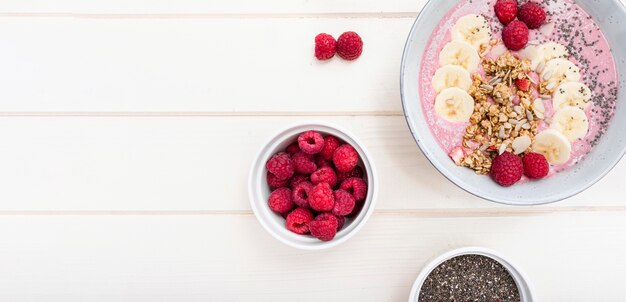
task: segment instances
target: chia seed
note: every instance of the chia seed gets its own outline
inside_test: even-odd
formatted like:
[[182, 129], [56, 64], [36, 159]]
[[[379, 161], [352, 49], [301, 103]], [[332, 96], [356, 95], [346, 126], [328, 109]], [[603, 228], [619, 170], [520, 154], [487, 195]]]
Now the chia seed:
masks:
[[453, 301], [464, 302], [468, 301], [503, 302], [513, 302], [520, 301], [520, 295], [516, 284], [513, 278], [504, 266], [497, 261], [491, 258], [479, 255], [462, 255], [447, 260], [438, 266], [429, 274], [421, 288], [419, 295], [419, 302], [428, 302]]

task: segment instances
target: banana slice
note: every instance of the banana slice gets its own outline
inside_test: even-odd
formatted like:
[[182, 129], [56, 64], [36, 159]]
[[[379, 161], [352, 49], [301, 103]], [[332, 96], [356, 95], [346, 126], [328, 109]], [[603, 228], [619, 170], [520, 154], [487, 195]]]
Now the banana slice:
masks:
[[471, 73], [475, 71], [478, 67], [480, 63], [480, 58], [478, 52], [474, 49], [472, 45], [462, 41], [451, 41], [445, 45], [439, 55], [439, 60], [440, 66], [450, 65], [458, 65], [464, 68]]
[[543, 72], [546, 63], [549, 61], [557, 58], [566, 59], [569, 57], [569, 52], [567, 48], [561, 44], [554, 42], [549, 42], [542, 45], [538, 46], [529, 45], [525, 48], [519, 52], [520, 56], [527, 59], [531, 62], [531, 68], [539, 73]]
[[565, 136], [556, 130], [552, 129], [547, 129], [536, 136], [532, 147], [533, 151], [537, 152], [544, 155], [550, 164], [556, 165], [565, 163], [569, 160], [571, 152], [571, 145]]
[[567, 59], [569, 56], [569, 52], [567, 48], [563, 45], [555, 42], [548, 42], [542, 45], [541, 45], [539, 50], [541, 54], [542, 58], [545, 62], [558, 58]]
[[572, 142], [585, 137], [589, 129], [589, 124], [588, 119], [584, 111], [577, 107], [567, 106], [556, 112], [552, 118], [551, 128], [556, 130], [563, 134], [570, 142]]
[[443, 89], [441, 92], [436, 98], [435, 103], [435, 111], [444, 119], [451, 122], [468, 122], [474, 110], [474, 100], [466, 91], [456, 87]]
[[463, 68], [457, 65], [447, 65], [440, 68], [436, 71], [432, 81], [434, 89], [438, 93], [447, 88], [453, 87], [457, 87], [468, 92], [473, 82], [469, 72]]
[[557, 87], [553, 94], [553, 107], [557, 110], [567, 106], [572, 106], [577, 107], [584, 110], [590, 105], [591, 93], [590, 89], [584, 84], [579, 82], [567, 82]]
[[536, 70], [539, 64], [543, 59], [543, 55], [541, 54], [540, 47], [539, 47], [532, 45], [528, 45], [523, 49], [518, 52], [518, 53], [521, 57], [530, 61], [532, 70]]
[[580, 70], [575, 64], [568, 60], [560, 58], [556, 58], [551, 60], [546, 63], [541, 74], [541, 79], [547, 82], [545, 88], [551, 92], [554, 92], [558, 86], [564, 83], [569, 82], [578, 82], [581, 77]]
[[454, 41], [463, 41], [472, 45], [477, 52], [482, 44], [487, 44], [491, 39], [491, 29], [487, 20], [483, 16], [472, 14], [461, 17], [451, 29], [452, 39]]

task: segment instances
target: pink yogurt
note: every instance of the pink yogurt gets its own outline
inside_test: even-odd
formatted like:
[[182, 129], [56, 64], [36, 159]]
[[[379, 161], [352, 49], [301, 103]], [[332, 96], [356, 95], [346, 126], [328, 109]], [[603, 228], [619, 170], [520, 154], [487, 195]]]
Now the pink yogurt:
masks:
[[[552, 168], [552, 173], [568, 169], [583, 159], [591, 150], [605, 132], [609, 122], [613, 115], [617, 99], [617, 87], [618, 79], [615, 62], [608, 43], [599, 27], [581, 7], [569, 0], [543, 0], [542, 4], [548, 15], [548, 24], [537, 30], [531, 30], [530, 41], [541, 43], [554, 41], [567, 46], [572, 55], [569, 59], [581, 69], [582, 80], [592, 91], [592, 104], [586, 111], [591, 126], [586, 137], [572, 144], [572, 155], [567, 163]], [[459, 18], [468, 14], [479, 14], [485, 16], [490, 23], [494, 38], [499, 38], [502, 28], [493, 11], [496, 0], [463, 0], [445, 15], [431, 35], [422, 59], [419, 82], [419, 92], [426, 121], [441, 147], [448, 153], [461, 144], [464, 132], [469, 123], [451, 123], [439, 117], [435, 112], [434, 105], [436, 94], [432, 86], [432, 77], [439, 66], [438, 55], [446, 43], [451, 41], [450, 30]], [[550, 118], [553, 113], [551, 101], [547, 100], [543, 102], [546, 108], [546, 117]]]

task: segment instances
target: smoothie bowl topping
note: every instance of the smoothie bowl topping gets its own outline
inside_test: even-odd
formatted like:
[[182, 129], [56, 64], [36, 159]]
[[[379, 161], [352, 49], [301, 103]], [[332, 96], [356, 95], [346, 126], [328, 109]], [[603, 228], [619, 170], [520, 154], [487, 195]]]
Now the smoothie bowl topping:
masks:
[[[472, 169], [479, 175], [490, 175], [501, 186], [510, 186], [522, 180], [539, 179], [570, 168], [584, 158], [604, 132], [612, 116], [617, 97], [617, 82], [614, 61], [604, 37], [591, 18], [571, 1], [535, 3], [527, 2], [520, 7], [515, 0], [489, 1], [488, 11], [472, 1], [462, 2], [452, 11], [453, 25], [435, 32], [427, 51], [438, 51], [436, 62], [423, 62], [423, 76], [420, 82], [422, 103], [430, 129], [456, 165]], [[596, 46], [592, 52], [576, 44]]]

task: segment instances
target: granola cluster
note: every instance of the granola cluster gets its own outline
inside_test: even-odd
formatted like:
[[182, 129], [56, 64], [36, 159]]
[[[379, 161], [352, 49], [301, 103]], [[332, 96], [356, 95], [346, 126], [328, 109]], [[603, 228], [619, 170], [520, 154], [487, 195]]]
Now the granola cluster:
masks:
[[468, 93], [475, 99], [475, 108], [470, 120], [470, 124], [466, 129], [463, 139], [463, 147], [474, 150], [463, 158], [461, 165], [472, 169], [478, 174], [489, 174], [493, 158], [497, 155], [507, 151], [519, 154], [527, 152], [535, 136], [543, 114], [533, 106], [531, 91], [525, 91], [515, 88], [515, 81], [525, 79], [532, 82], [531, 78], [527, 75], [531, 68], [528, 60], [521, 60], [506, 51], [504, 54], [495, 59], [483, 58], [482, 65], [486, 78], [477, 74], [473, 76], [473, 83]]

